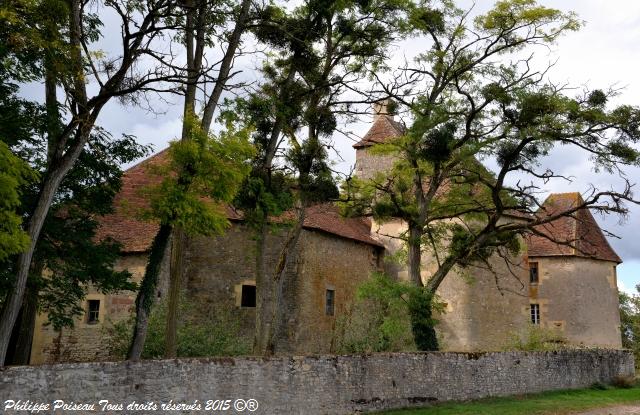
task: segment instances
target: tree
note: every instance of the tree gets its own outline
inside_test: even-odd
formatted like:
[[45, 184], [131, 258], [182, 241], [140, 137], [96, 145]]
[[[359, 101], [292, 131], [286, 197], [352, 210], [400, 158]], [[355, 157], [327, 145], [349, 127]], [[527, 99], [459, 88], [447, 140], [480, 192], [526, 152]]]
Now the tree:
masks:
[[[164, 65], [153, 66], [153, 62], [158, 56], [153, 53], [156, 40], [162, 32], [173, 28], [170, 22], [178, 13], [172, 0], [128, 1], [111, 1], [99, 5], [110, 9], [120, 18], [122, 38], [120, 55], [106, 58], [103, 54], [91, 52], [89, 47], [100, 38], [101, 22], [98, 15], [88, 12], [89, 4], [76, 0], [65, 2], [54, 0], [19, 0], [2, 4], [2, 34], [9, 37], [2, 52], [9, 56], [5, 61], [11, 65], [27, 57], [32, 59], [29, 66], [32, 78], [45, 80], [45, 99], [47, 112], [53, 113], [52, 120], [59, 120], [55, 115], [64, 111], [63, 123], [60, 128], [50, 129], [47, 138], [47, 163], [38, 186], [37, 198], [26, 216], [25, 227], [31, 243], [16, 259], [13, 286], [4, 303], [0, 321], [0, 361], [4, 362], [11, 332], [15, 324], [22, 302], [37, 243], [56, 194], [63, 180], [76, 163], [87, 144], [91, 143], [95, 122], [102, 109], [113, 98], [136, 98], [133, 94], [151, 90], [161, 82], [170, 81], [180, 76], [172, 67]], [[88, 79], [95, 83], [97, 92], [90, 97], [87, 86]], [[144, 56], [152, 60], [150, 66], [136, 66]], [[57, 86], [65, 93], [62, 100], [57, 97]]]
[[30, 242], [28, 236], [21, 227], [22, 219], [16, 212], [20, 204], [21, 188], [36, 177], [35, 172], [21, 159], [15, 156], [4, 142], [0, 141], [0, 220], [0, 263], [5, 262], [8, 258], [25, 250]]
[[[392, 40], [399, 36], [405, 1], [382, 1], [366, 2], [307, 1], [290, 12], [273, 7], [264, 10], [261, 24], [254, 31], [255, 35], [274, 50], [273, 58], [266, 62], [263, 69], [265, 83], [247, 99], [239, 103], [240, 112], [256, 129], [253, 139], [258, 150], [251, 177], [246, 182], [238, 202], [256, 228], [256, 273], [257, 309], [255, 352], [267, 354], [286, 349], [287, 341], [284, 328], [286, 321], [284, 310], [290, 293], [286, 292], [286, 270], [294, 257], [304, 220], [306, 208], [310, 203], [337, 198], [337, 190], [327, 161], [328, 137], [335, 131], [339, 116], [350, 112], [345, 96], [366, 74], [366, 69], [383, 63], [385, 56], [384, 51]], [[265, 247], [270, 218], [293, 206], [296, 214], [274, 270], [266, 270]]]
[[622, 292], [619, 293], [622, 346], [633, 351], [636, 359], [636, 368], [640, 363], [640, 283], [636, 288], [637, 294], [629, 294]]
[[[204, 93], [200, 126], [203, 131], [209, 131], [223, 91], [235, 74], [231, 73], [234, 59], [241, 55], [241, 39], [252, 19], [250, 0], [243, 0], [237, 4], [217, 1], [198, 0], [188, 5], [181, 34], [187, 54], [186, 70], [187, 78], [184, 95], [182, 140], [188, 140], [190, 135], [188, 123], [196, 110], [198, 88], [206, 91], [211, 84], [211, 94]], [[169, 295], [167, 317], [165, 357], [177, 357], [177, 323], [181, 281], [184, 269], [183, 256], [185, 237], [183, 229], [173, 229], [172, 254], [170, 266]], [[218, 66], [205, 67], [205, 61], [216, 61], [211, 58], [207, 59], [206, 52], [212, 47], [216, 37], [221, 46], [226, 44], [224, 55]], [[188, 171], [179, 171], [186, 188], [190, 179]], [[236, 24], [230, 29], [226, 27], [233, 18]], [[218, 76], [211, 76], [216, 68]]]
[[[433, 2], [413, 10], [411, 19], [414, 29], [429, 40], [429, 48], [396, 73], [393, 81], [385, 84], [379, 76], [382, 97], [391, 97], [398, 103], [400, 111], [408, 111], [412, 121], [404, 136], [393, 142], [379, 147], [378, 151], [396, 154], [398, 160], [391, 170], [368, 181], [354, 180], [350, 184], [350, 208], [358, 212], [370, 211], [378, 219], [400, 218], [407, 223], [407, 231], [401, 236], [407, 245], [409, 276], [414, 285], [424, 286], [423, 296], [411, 312], [418, 349], [429, 350], [436, 346], [433, 329], [419, 323], [438, 288], [453, 269], [477, 265], [489, 266], [488, 259], [497, 254], [507, 259], [519, 250], [519, 238], [532, 234], [553, 238], [539, 229], [541, 225], [586, 208], [606, 213], [626, 213], [625, 201], [633, 201], [629, 184], [619, 191], [600, 191], [592, 187], [580, 203], [566, 211], [537, 213], [539, 183], [562, 178], [541, 166], [541, 159], [557, 146], [570, 146], [592, 156], [595, 166], [623, 174], [623, 166], [638, 164], [639, 156], [633, 146], [640, 138], [640, 112], [635, 107], [625, 106], [609, 109], [606, 103], [613, 93], [594, 90], [570, 98], [566, 89], [546, 81], [546, 71], [533, 70], [533, 48], [537, 45], [548, 45], [565, 33], [580, 28], [576, 15], [538, 5], [534, 0], [501, 0], [489, 11], [470, 22], [470, 10], [460, 10], [449, 1]], [[424, 279], [421, 260], [423, 251], [430, 251], [437, 261], [437, 269]], [[495, 157], [499, 168], [496, 174], [489, 172], [478, 160]], [[517, 174], [526, 177], [511, 185], [509, 179]], [[514, 215], [524, 219], [514, 221]]]
[[[62, 181], [55, 194], [35, 247], [18, 321], [14, 327], [5, 364], [28, 364], [37, 310], [46, 312], [50, 322], [56, 330], [73, 326], [74, 318], [84, 311], [78, 306], [84, 297], [89, 284], [103, 292], [135, 288], [129, 280], [129, 273], [113, 271], [113, 265], [119, 252], [119, 245], [113, 241], [94, 241], [97, 224], [95, 216], [110, 212], [112, 198], [119, 189], [121, 172], [120, 166], [146, 154], [148, 149], [137, 144], [132, 136], [114, 138], [100, 127], [95, 127], [89, 144], [83, 150], [74, 166]], [[65, 8], [51, 9], [56, 4], [23, 2], [21, 12], [32, 18], [28, 23], [39, 22], [45, 27], [30, 33], [31, 28], [19, 26], [19, 30], [0, 31], [4, 45], [10, 45], [0, 50], [5, 64], [0, 67], [0, 145], [10, 150], [8, 154], [30, 172], [34, 180], [25, 181], [19, 188], [19, 199], [12, 199], [8, 193], [4, 200], [13, 204], [9, 214], [19, 218], [27, 217], [38, 198], [40, 181], [34, 179], [43, 176], [51, 159], [49, 141], [63, 126], [63, 120], [56, 102], [44, 105], [18, 97], [18, 83], [37, 79], [47, 70], [39, 66], [43, 58], [49, 62], [59, 58], [65, 47], [51, 45], [54, 33], [65, 16]], [[0, 259], [0, 304], [4, 304], [4, 300], [11, 291], [16, 270], [15, 255]], [[3, 15], [13, 24], [21, 21], [9, 13]], [[29, 45], [25, 39], [34, 39], [34, 45]], [[16, 170], [7, 168], [7, 173], [13, 174]]]
[[[170, 239], [171, 229], [178, 227], [184, 231], [186, 235], [199, 235], [212, 236], [222, 234], [228, 225], [226, 209], [228, 203], [233, 199], [249, 168], [247, 161], [253, 156], [253, 149], [248, 141], [249, 130], [244, 129], [236, 130], [232, 124], [227, 124], [227, 130], [216, 137], [201, 129], [199, 120], [190, 117], [187, 121], [188, 129], [188, 139], [171, 143], [169, 150], [169, 164], [158, 168], [156, 173], [165, 178], [160, 184], [149, 190], [150, 209], [145, 213], [146, 219], [159, 221], [160, 226], [152, 244], [147, 266], [136, 299], [136, 318], [133, 337], [128, 354], [128, 360], [138, 360], [142, 353], [146, 336], [149, 316], [155, 295], [161, 265]], [[186, 172], [188, 179], [186, 183], [181, 172]]]

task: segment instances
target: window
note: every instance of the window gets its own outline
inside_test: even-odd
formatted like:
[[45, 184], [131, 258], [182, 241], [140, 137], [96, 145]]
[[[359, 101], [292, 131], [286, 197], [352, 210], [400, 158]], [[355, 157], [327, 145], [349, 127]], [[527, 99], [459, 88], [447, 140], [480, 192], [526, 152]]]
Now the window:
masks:
[[532, 323], [538, 325], [540, 324], [540, 309], [539, 304], [531, 304], [530, 306], [531, 320]]
[[87, 323], [90, 324], [95, 324], [99, 322], [99, 320], [100, 300], [88, 300]]
[[243, 284], [241, 288], [241, 304], [240, 302], [241, 307], [256, 307], [256, 285], [247, 285]]
[[537, 284], [539, 280], [539, 276], [538, 263], [536, 262], [530, 262], [529, 265], [530, 283], [533, 284]]
[[335, 290], [331, 289], [327, 289], [326, 292], [325, 315], [329, 316], [333, 316], [335, 311]]

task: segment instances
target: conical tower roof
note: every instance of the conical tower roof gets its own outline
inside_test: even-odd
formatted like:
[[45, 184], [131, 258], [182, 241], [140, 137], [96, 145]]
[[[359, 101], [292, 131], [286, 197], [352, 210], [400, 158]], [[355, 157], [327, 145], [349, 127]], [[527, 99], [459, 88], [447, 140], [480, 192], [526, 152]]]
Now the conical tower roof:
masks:
[[357, 143], [352, 146], [355, 148], [362, 148], [371, 146], [378, 143], [385, 143], [404, 134], [404, 127], [401, 123], [396, 121], [389, 115], [378, 115], [376, 118], [372, 126], [362, 139]]

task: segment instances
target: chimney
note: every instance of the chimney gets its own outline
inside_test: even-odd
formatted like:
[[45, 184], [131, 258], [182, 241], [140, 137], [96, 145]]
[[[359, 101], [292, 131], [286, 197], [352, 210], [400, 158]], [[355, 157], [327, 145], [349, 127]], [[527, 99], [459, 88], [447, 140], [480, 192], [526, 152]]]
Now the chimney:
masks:
[[393, 120], [393, 114], [389, 112], [389, 108], [391, 103], [391, 99], [387, 98], [373, 103], [373, 112], [374, 118], [373, 122], [375, 122], [382, 116], [390, 116]]

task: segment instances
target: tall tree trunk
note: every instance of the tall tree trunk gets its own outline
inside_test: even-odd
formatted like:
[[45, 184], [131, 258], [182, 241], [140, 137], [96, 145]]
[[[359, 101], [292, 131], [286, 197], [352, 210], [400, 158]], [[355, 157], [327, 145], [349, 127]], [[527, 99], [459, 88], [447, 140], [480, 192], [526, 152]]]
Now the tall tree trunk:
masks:
[[175, 228], [173, 232], [172, 243], [170, 266], [170, 282], [169, 286], [167, 310], [165, 354], [165, 358], [173, 358], [177, 357], [177, 330], [180, 298], [184, 265], [184, 254], [186, 242], [186, 236], [184, 232], [181, 228]]
[[416, 286], [420, 287], [424, 285], [421, 276], [421, 245], [422, 229], [418, 225], [411, 221], [409, 222], [408, 249], [408, 258], [409, 278], [410, 282]]
[[172, 229], [170, 225], [163, 224], [160, 227], [154, 239], [143, 279], [140, 286], [136, 299], [136, 317], [132, 341], [128, 352], [127, 359], [135, 361], [139, 360], [142, 354], [147, 333], [148, 321], [151, 309], [157, 295], [155, 295], [158, 283], [165, 252], [167, 248], [170, 238]]
[[37, 284], [29, 283], [28, 282], [21, 312], [21, 317], [19, 322], [18, 335], [15, 347], [11, 364], [18, 365], [29, 365], [30, 359], [31, 351], [37, 313], [38, 295], [39, 294]]
[[[274, 285], [271, 278], [271, 274], [266, 272], [266, 241], [269, 219], [269, 212], [262, 212], [263, 216], [256, 239], [256, 292], [257, 300], [254, 354], [267, 354], [270, 341], [270, 337], [273, 332], [271, 325], [273, 321], [273, 306], [275, 299]], [[284, 119], [279, 113], [274, 122], [264, 158], [261, 162], [260, 168], [265, 185], [269, 190], [271, 186], [270, 180], [273, 163], [278, 147], [278, 142], [284, 126]], [[292, 64], [288, 75], [283, 86], [283, 91], [287, 89], [294, 81], [297, 71]], [[280, 97], [285, 97], [283, 92]]]
[[286, 240], [281, 250], [278, 261], [272, 278], [269, 282], [271, 286], [273, 295], [269, 318], [271, 323], [268, 325], [267, 342], [264, 352], [265, 355], [272, 355], [279, 352], [288, 352], [287, 347], [290, 342], [287, 333], [288, 320], [290, 316], [286, 311], [288, 301], [293, 300], [289, 297], [296, 294], [287, 290], [285, 293], [284, 287], [290, 283], [287, 277], [287, 273], [291, 270], [291, 265], [296, 258], [298, 242], [303, 229], [304, 222], [306, 215], [306, 206], [301, 203], [298, 209], [297, 221], [289, 232]]
[[31, 241], [26, 251], [17, 257], [16, 276], [13, 288], [5, 301], [0, 319], [0, 363], [5, 361], [10, 336], [17, 319], [22, 303], [36, 243], [38, 239], [48, 212], [56, 192], [62, 180], [80, 154], [86, 139], [79, 139], [74, 152], [70, 153], [60, 167], [50, 172], [46, 177], [37, 199], [35, 208], [29, 220], [27, 233]]
[[265, 262], [266, 254], [266, 241], [268, 234], [268, 223], [264, 220], [259, 226], [256, 235], [256, 260], [255, 264], [256, 270], [255, 276], [256, 282], [256, 321], [253, 350], [255, 354], [262, 354], [266, 349], [268, 342], [267, 336], [270, 331], [271, 302], [273, 297], [272, 286], [267, 279]]
[[[23, 298], [36, 244], [54, 197], [63, 179], [76, 162], [89, 138], [97, 117], [107, 100], [96, 103], [91, 112], [86, 111], [86, 92], [82, 64], [78, 62], [75, 67], [76, 71], [73, 75], [74, 83], [74, 96], [81, 114], [74, 123], [69, 125], [56, 141], [55, 157], [49, 165], [32, 213], [29, 218], [27, 226], [27, 234], [31, 241], [26, 251], [18, 256], [16, 264], [16, 276], [13, 288], [5, 301], [0, 319], [0, 363], [4, 364], [6, 357], [10, 335], [16, 322]], [[71, 0], [72, 5], [70, 15], [70, 37], [73, 48], [72, 58], [81, 60], [79, 38], [80, 16], [81, 12], [79, 0]], [[74, 139], [65, 153], [63, 148], [68, 138], [74, 134]]]
[[414, 340], [417, 348], [421, 351], [429, 351], [438, 350], [438, 345], [437, 336], [434, 328], [435, 322], [432, 316], [433, 312], [433, 299], [435, 292], [424, 286], [421, 274], [421, 239], [423, 232], [423, 228], [411, 220], [409, 223], [408, 256], [409, 277], [412, 284], [420, 289], [413, 291], [410, 295], [408, 308]]
[[242, 35], [246, 29], [246, 24], [249, 18], [251, 0], [243, 0], [241, 4], [241, 8], [233, 31], [229, 39], [227, 50], [223, 58], [215, 85], [211, 94], [204, 108], [202, 120], [202, 128], [208, 132], [210, 128], [215, 111], [222, 93], [229, 79], [230, 70], [231, 70], [238, 46], [239, 46]]
[[[189, 78], [185, 94], [184, 107], [184, 119], [195, 114], [197, 85], [201, 76], [205, 45], [205, 26], [207, 22], [207, 4], [206, 0], [200, 0], [196, 14], [192, 12], [187, 14], [186, 29], [186, 43]], [[177, 327], [181, 281], [184, 274], [184, 256], [186, 237], [183, 230], [176, 228], [174, 232], [171, 263], [170, 268], [169, 293], [167, 316], [165, 357], [172, 358], [177, 356]], [[248, 19], [251, 2], [250, 0], [243, 0], [240, 12], [223, 58], [213, 90], [205, 105], [201, 122], [202, 131], [208, 132], [221, 95], [228, 80], [233, 61]], [[182, 140], [189, 140], [187, 124], [183, 122]]]

